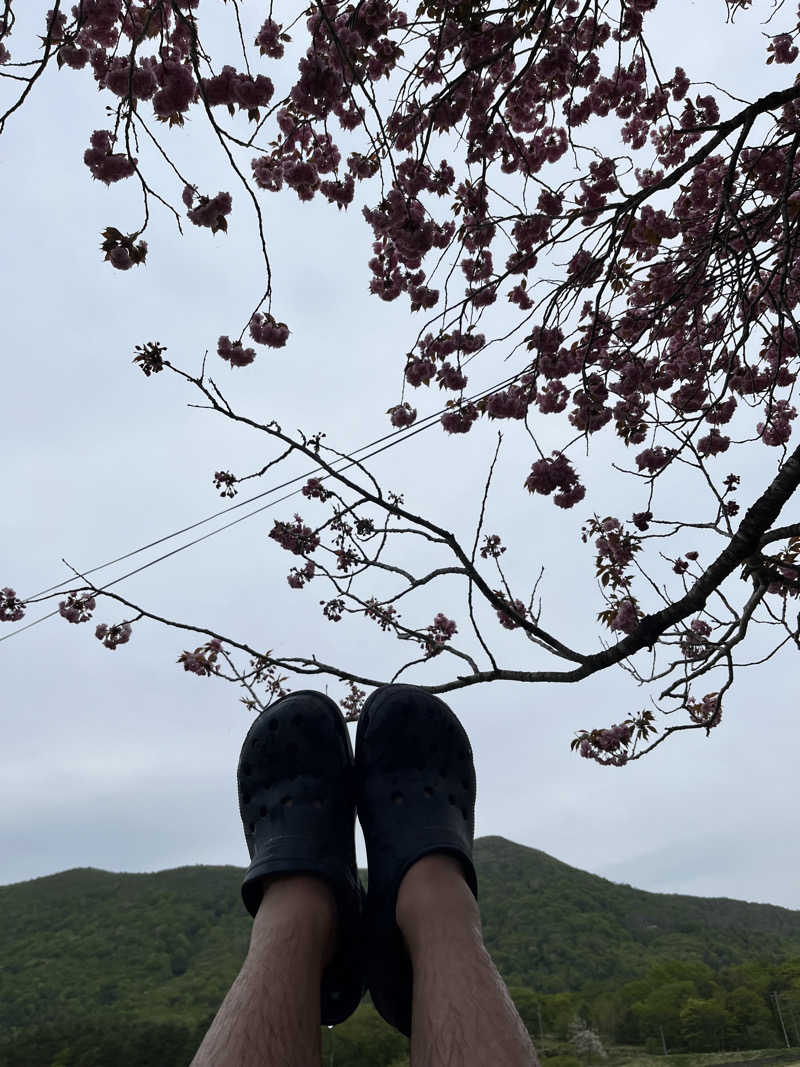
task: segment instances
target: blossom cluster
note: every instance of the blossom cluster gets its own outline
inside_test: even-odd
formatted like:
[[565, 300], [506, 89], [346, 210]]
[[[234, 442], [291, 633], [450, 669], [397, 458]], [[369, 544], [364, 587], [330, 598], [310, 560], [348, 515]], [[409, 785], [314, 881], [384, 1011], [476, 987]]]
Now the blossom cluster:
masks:
[[[285, 346], [290, 332], [286, 323], [277, 321], [270, 312], [265, 313], [255, 313], [251, 318], [249, 326], [250, 334], [254, 341], [267, 347], [278, 348]], [[245, 348], [241, 340], [233, 341], [226, 334], [219, 337], [217, 351], [219, 356], [233, 367], [242, 367], [250, 365], [256, 358], [255, 350], [249, 347]], [[223, 217], [217, 221], [217, 228], [225, 228], [225, 221]], [[209, 221], [204, 224], [211, 225], [213, 231], [214, 225]], [[210, 219], [210, 215], [206, 214], [205, 218]], [[208, 211], [208, 206], [204, 210]]]
[[234, 474], [228, 471], [221, 470], [215, 472], [213, 480], [215, 488], [220, 491], [220, 496], [227, 498], [233, 498], [237, 493], [235, 486], [238, 479]]
[[686, 707], [692, 721], [697, 724], [706, 727], [707, 732], [720, 723], [722, 714], [722, 705], [719, 693], [715, 692], [704, 695], [701, 701], [687, 700]]
[[131, 176], [135, 172], [137, 160], [129, 158], [128, 153], [113, 153], [112, 148], [112, 135], [110, 131], [100, 130], [93, 133], [90, 139], [90, 148], [84, 152], [84, 162], [90, 170], [94, 178], [109, 184]]
[[146, 377], [150, 377], [151, 374], [162, 372], [164, 366], [163, 357], [166, 348], [157, 342], [148, 342], [143, 345], [136, 345], [134, 350], [138, 353], [134, 358], [133, 362], [139, 365]]
[[382, 604], [376, 598], [372, 597], [365, 602], [365, 608], [364, 613], [366, 617], [375, 620], [383, 631], [390, 629], [399, 615], [396, 608], [391, 604]]
[[279, 543], [283, 548], [297, 555], [303, 555], [314, 551], [320, 544], [319, 536], [309, 527], [304, 524], [300, 515], [295, 514], [293, 523], [275, 520], [272, 530], [268, 536]]
[[615, 610], [613, 615], [609, 622], [609, 627], [613, 630], [621, 631], [627, 634], [633, 633], [639, 622], [639, 614], [636, 601], [633, 597], [625, 597], [615, 606]]
[[249, 326], [251, 337], [258, 343], [270, 347], [277, 348], [284, 347], [288, 339], [290, 331], [286, 323], [277, 321], [270, 313], [255, 313], [251, 318]]
[[325, 488], [320, 479], [312, 477], [305, 484], [301, 490], [302, 495], [310, 499], [318, 499], [323, 502], [333, 495], [330, 491]]
[[[515, 598], [509, 601], [502, 591], [495, 590], [495, 595], [499, 598], [512, 610], [518, 615], [524, 619], [526, 615], [526, 609], [523, 602]], [[519, 628], [521, 624], [507, 611], [497, 609], [496, 614], [498, 621], [502, 627], [509, 630], [513, 630]]]
[[0, 590], [0, 621], [19, 621], [24, 617], [25, 611], [25, 603], [17, 597], [15, 590], [9, 587], [5, 587]]
[[76, 624], [90, 620], [96, 607], [96, 601], [93, 595], [82, 595], [71, 593], [59, 605], [59, 614], [69, 622]]
[[191, 651], [184, 651], [178, 659], [178, 663], [182, 664], [185, 671], [202, 676], [208, 676], [218, 672], [217, 660], [222, 648], [221, 643], [217, 638], [213, 638], [205, 644]]
[[777, 400], [767, 411], [767, 417], [765, 422], [759, 422], [756, 427], [757, 432], [766, 445], [776, 447], [783, 446], [788, 442], [792, 431], [791, 423], [797, 417], [797, 410], [786, 400]]
[[286, 579], [290, 587], [296, 589], [302, 589], [314, 576], [316, 572], [316, 568], [313, 561], [307, 561], [303, 568], [292, 568]]
[[555, 491], [554, 502], [561, 508], [571, 508], [585, 496], [586, 490], [579, 480], [578, 475], [565, 455], [554, 450], [552, 459], [543, 457], [532, 464], [531, 470], [523, 485], [531, 493], [549, 495]]
[[427, 656], [436, 656], [443, 650], [447, 643], [457, 631], [457, 626], [455, 622], [449, 619], [442, 613], [437, 613], [432, 624], [427, 627], [424, 635], [419, 639], [425, 648]]
[[633, 740], [645, 740], [657, 731], [653, 712], [646, 709], [620, 723], [604, 729], [584, 730], [580, 731], [571, 743], [571, 750], [577, 750], [583, 758], [590, 758], [603, 765], [624, 766], [633, 755], [635, 745], [630, 747]]
[[106, 624], [99, 624], [95, 630], [95, 637], [102, 642], [103, 645], [110, 650], [114, 650], [121, 644], [127, 643], [130, 639], [132, 631], [131, 623], [124, 622], [109, 626]]
[[227, 335], [221, 335], [218, 340], [217, 352], [220, 357], [230, 363], [231, 367], [241, 367], [249, 365], [255, 360], [256, 354], [254, 349], [244, 347], [241, 341], [232, 342]]
[[341, 621], [345, 608], [345, 604], [343, 599], [339, 597], [335, 597], [328, 601], [319, 601], [323, 608], [323, 613], [324, 617], [333, 622]]
[[619, 520], [614, 517], [608, 517], [600, 524], [595, 544], [599, 559], [607, 562], [615, 567], [620, 573], [624, 571], [632, 561], [637, 545], [636, 539], [625, 533]]
[[345, 720], [349, 722], [353, 722], [357, 721], [360, 715], [366, 695], [366, 691], [355, 685], [353, 681], [348, 682], [349, 691], [347, 696], [340, 700], [340, 705], [344, 713]]
[[[184, 190], [183, 197], [184, 202], [188, 208], [187, 217], [196, 226], [209, 228], [213, 234], [220, 230], [227, 232], [227, 217], [230, 213], [232, 208], [232, 199], [230, 194], [226, 192], [220, 192], [213, 198], [202, 195], [197, 195], [193, 187], [187, 185]], [[197, 203], [193, 203], [196, 197]]]
[[492, 535], [484, 535], [484, 541], [479, 553], [484, 560], [490, 557], [496, 559], [506, 551], [506, 547], [502, 545], [500, 535], [494, 534]]
[[124, 235], [114, 227], [107, 227], [102, 234], [104, 239], [100, 249], [105, 252], [105, 258], [115, 269], [126, 271], [137, 265], [145, 262], [148, 249], [147, 242], [143, 240], [137, 240], [138, 233]]
[[263, 655], [251, 660], [252, 678], [254, 683], [265, 687], [268, 693], [273, 699], [286, 695], [287, 691], [283, 687], [283, 683], [287, 680], [286, 676], [278, 675], [278, 665], [270, 660], [271, 651]]
[[578, 747], [580, 755], [584, 758], [591, 758], [606, 765], [623, 766], [627, 763], [628, 757], [627, 749], [634, 734], [634, 724], [630, 719], [622, 724], [616, 724], [606, 729], [597, 729], [582, 735]]
[[686, 659], [697, 659], [702, 658], [707, 654], [709, 647], [708, 638], [712, 631], [711, 625], [702, 619], [698, 618], [692, 620], [688, 630], [681, 636], [680, 643], [681, 650]]
[[409, 403], [404, 401], [403, 403], [391, 407], [386, 413], [390, 415], [392, 427], [400, 428], [404, 428], [414, 423], [417, 417], [417, 409], [413, 408]]
[[796, 598], [800, 596], [800, 569], [794, 559], [790, 565], [778, 565], [772, 580], [767, 587], [767, 593], [785, 598], [789, 596]]

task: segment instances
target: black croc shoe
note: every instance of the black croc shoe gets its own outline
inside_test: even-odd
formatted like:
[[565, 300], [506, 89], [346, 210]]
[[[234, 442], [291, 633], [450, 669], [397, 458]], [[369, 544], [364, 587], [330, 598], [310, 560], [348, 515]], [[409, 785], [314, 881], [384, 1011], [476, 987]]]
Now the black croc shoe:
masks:
[[374, 691], [365, 703], [358, 722], [355, 759], [358, 814], [367, 847], [369, 878], [364, 923], [366, 981], [376, 1009], [388, 1023], [407, 1036], [411, 1036], [412, 966], [395, 915], [398, 888], [405, 873], [418, 858], [433, 852], [448, 852], [460, 859], [466, 881], [477, 900], [477, 880], [472, 858], [476, 781], [470, 742], [458, 719], [442, 700], [415, 686], [391, 684]]
[[338, 941], [334, 956], [323, 974], [321, 990], [321, 1024], [331, 1025], [344, 1021], [356, 1009], [365, 989], [361, 941], [361, 916], [364, 892], [357, 875], [354, 843], [355, 807], [352, 747], [344, 718], [336, 704], [322, 693], [299, 690], [279, 699], [258, 716], [244, 740], [238, 770], [239, 805], [251, 862], [242, 885], [242, 899], [251, 916], [256, 914], [263, 894], [262, 878], [281, 873], [313, 873], [325, 878], [334, 891], [338, 909]]

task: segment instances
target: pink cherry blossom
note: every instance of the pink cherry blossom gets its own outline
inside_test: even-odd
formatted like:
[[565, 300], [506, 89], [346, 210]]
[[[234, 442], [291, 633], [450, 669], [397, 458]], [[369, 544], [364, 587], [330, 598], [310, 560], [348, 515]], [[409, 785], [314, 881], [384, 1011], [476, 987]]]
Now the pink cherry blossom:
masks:
[[251, 336], [256, 342], [274, 348], [284, 347], [289, 336], [290, 331], [285, 322], [279, 322], [269, 313], [255, 313], [251, 319], [249, 327]]
[[240, 367], [249, 365], [254, 361], [256, 353], [254, 349], [250, 348], [245, 349], [240, 341], [235, 342], [231, 342], [229, 336], [225, 335], [219, 338], [217, 351], [220, 357], [230, 363], [232, 367]]
[[127, 643], [130, 639], [132, 628], [128, 621], [110, 626], [106, 624], [100, 624], [96, 627], [95, 634], [96, 638], [101, 641], [104, 646], [110, 650], [114, 650], [121, 644]]
[[96, 607], [96, 601], [92, 594], [82, 595], [70, 593], [65, 600], [59, 603], [59, 614], [70, 623], [80, 623], [90, 620]]
[[275, 540], [285, 549], [297, 555], [303, 555], [314, 551], [320, 544], [319, 536], [309, 527], [303, 524], [302, 518], [296, 514], [293, 523], [279, 521], [275, 521], [269, 537]]
[[25, 613], [25, 607], [24, 602], [17, 597], [14, 589], [8, 587], [0, 589], [0, 621], [17, 621], [23, 618]]
[[98, 130], [93, 133], [90, 140], [91, 147], [84, 152], [84, 161], [89, 168], [94, 178], [108, 184], [124, 179], [135, 173], [137, 160], [128, 158], [126, 153], [112, 153], [112, 134], [105, 130]]
[[411, 406], [408, 402], [404, 402], [391, 408], [387, 412], [391, 417], [391, 424], [398, 428], [403, 428], [414, 423], [417, 417], [417, 410]]
[[213, 199], [203, 195], [198, 198], [198, 203], [187, 212], [187, 216], [196, 226], [210, 228], [213, 234], [220, 230], [227, 231], [227, 221], [226, 216], [230, 213], [232, 206], [232, 198], [228, 192], [220, 192]]

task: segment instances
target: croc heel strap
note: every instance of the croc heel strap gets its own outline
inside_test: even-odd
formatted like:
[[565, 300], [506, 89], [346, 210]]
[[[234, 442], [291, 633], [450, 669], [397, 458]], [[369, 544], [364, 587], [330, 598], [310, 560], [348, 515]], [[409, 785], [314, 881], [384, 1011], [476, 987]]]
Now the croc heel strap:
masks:
[[237, 775], [240, 811], [251, 861], [241, 887], [243, 901], [250, 915], [256, 915], [263, 895], [262, 880], [271, 875], [305, 872], [323, 877], [333, 889], [338, 909], [338, 940], [334, 956], [323, 973], [321, 989], [321, 1021], [324, 1026], [342, 1022], [356, 1009], [365, 989], [361, 951], [361, 916], [366, 898], [357, 873], [354, 838], [355, 800], [352, 747], [346, 725], [338, 706], [326, 695], [312, 691], [296, 691], [274, 702], [253, 723], [243, 743]]
[[467, 735], [453, 712], [441, 699], [413, 685], [392, 685], [376, 690], [366, 701], [358, 723], [356, 739], [356, 773], [357, 805], [368, 854], [369, 880], [364, 921], [367, 983], [376, 1009], [388, 1023], [407, 1036], [411, 1036], [412, 969], [405, 943], [395, 919], [396, 895], [405, 872], [422, 856], [435, 852], [447, 852], [460, 860], [466, 882], [477, 900], [477, 879], [472, 856], [476, 783], [472, 752]]

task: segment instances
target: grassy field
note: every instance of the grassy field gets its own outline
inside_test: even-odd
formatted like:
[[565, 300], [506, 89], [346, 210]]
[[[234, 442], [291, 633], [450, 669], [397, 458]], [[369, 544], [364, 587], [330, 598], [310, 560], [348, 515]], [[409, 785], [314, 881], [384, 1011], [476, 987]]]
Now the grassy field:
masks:
[[[714, 1067], [746, 1063], [755, 1067], [762, 1063], [766, 1067], [771, 1064], [782, 1067], [800, 1067], [800, 1049], [773, 1049], [734, 1051], [714, 1053], [688, 1053], [663, 1056], [649, 1055], [639, 1049], [621, 1047], [609, 1049], [607, 1059], [575, 1060], [587, 1067]], [[391, 1067], [409, 1067], [409, 1058], [402, 1057], [392, 1062]], [[550, 1057], [541, 1056], [545, 1067]], [[323, 1057], [325, 1065], [330, 1061]]]
[[664, 1056], [647, 1054], [638, 1049], [615, 1048], [609, 1050], [608, 1058], [600, 1062], [610, 1067], [718, 1067], [718, 1065], [747, 1063], [755, 1065], [759, 1063], [768, 1064], [773, 1063], [782, 1067], [800, 1067], [800, 1049], [775, 1049], [732, 1051], [713, 1053], [683, 1053]]

